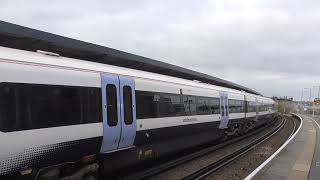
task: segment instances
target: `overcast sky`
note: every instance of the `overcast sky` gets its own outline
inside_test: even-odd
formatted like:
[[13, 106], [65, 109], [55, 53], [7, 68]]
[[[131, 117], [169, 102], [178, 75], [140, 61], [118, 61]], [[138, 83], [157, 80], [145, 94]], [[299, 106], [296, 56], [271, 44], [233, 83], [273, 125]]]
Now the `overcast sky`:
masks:
[[[94, 43], [159, 60], [229, 80], [256, 90], [267, 96], [291, 96], [300, 101], [303, 88], [313, 88], [312, 96], [317, 96], [318, 90], [315, 86], [320, 86], [320, 0], [215, 0], [183, 0], [179, 1], [167, 0], [156, 1], [144, 0], [127, 1], [113, 0], [79, 0], [75, 1], [57, 0], [53, 1], [33, 0], [0, 0], [0, 19], [9, 22], [45, 31]], [[305, 89], [304, 99], [309, 99], [309, 92]]]

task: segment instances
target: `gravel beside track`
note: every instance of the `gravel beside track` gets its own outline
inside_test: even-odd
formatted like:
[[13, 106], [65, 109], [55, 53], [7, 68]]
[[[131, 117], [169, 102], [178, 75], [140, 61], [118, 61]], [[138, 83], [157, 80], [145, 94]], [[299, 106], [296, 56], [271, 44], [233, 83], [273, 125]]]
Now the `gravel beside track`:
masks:
[[263, 136], [272, 129], [276, 127], [280, 124], [281, 120], [277, 120], [274, 124], [267, 128], [262, 130], [254, 135], [246, 138], [237, 142], [231, 144], [227, 146], [210, 153], [204, 156], [195, 159], [182, 165], [180, 165], [167, 171], [152, 177], [149, 179], [182, 179], [189, 175], [190, 174], [203, 168], [204, 168], [210, 164], [219, 160], [227, 154], [230, 154], [236, 150], [246, 146], [258, 138]]
[[298, 120], [293, 117], [289, 116], [284, 116], [287, 120], [284, 126], [278, 133], [273, 136], [268, 140], [257, 146], [254, 150], [239, 158], [235, 161], [228, 165], [222, 168], [213, 174], [206, 177], [205, 179], [217, 179], [221, 180], [225, 179], [232, 180], [241, 180], [243, 179], [262, 163], [278, 149], [290, 136], [295, 127], [299, 126]]

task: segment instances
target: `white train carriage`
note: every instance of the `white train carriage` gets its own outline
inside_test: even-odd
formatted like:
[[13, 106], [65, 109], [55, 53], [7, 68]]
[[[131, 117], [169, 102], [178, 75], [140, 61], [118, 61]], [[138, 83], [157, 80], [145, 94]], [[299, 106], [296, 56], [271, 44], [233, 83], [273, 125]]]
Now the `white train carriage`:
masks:
[[225, 135], [242, 134], [253, 128], [257, 121], [265, 122], [275, 112], [272, 99], [228, 88], [142, 71], [57, 56], [56, 54], [30, 52], [0, 47], [0, 175], [10, 175], [26, 169], [38, 169], [52, 165], [78, 160], [87, 155], [95, 155], [104, 160], [104, 168], [113, 170], [126, 165], [138, 162], [144, 159], [169, 153], [218, 139]]

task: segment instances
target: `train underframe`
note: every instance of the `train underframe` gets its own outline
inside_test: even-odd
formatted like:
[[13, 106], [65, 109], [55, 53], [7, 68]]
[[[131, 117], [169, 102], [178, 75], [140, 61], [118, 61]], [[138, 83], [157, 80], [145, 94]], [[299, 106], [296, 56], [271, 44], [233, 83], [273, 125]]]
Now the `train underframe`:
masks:
[[[14, 175], [6, 176], [9, 179], [21, 179], [26, 180], [30, 179], [45, 180], [56, 180], [54, 179], [71, 180], [88, 179], [92, 180], [97, 179], [98, 174], [117, 172], [123, 168], [135, 165], [145, 161], [166, 156], [183, 150], [215, 141], [217, 142], [222, 141], [234, 136], [240, 136], [266, 123], [275, 118], [275, 115], [269, 114], [270, 115], [260, 116], [258, 119], [254, 118], [250, 118], [234, 120], [230, 120], [227, 129], [219, 129], [219, 122], [204, 125], [205, 128], [197, 128], [190, 126], [193, 129], [199, 129], [191, 134], [181, 134], [177, 139], [176, 135], [173, 139], [173, 134], [167, 133], [167, 137], [160, 136], [156, 137], [148, 142], [135, 142], [136, 147], [125, 150], [110, 153], [87, 156], [76, 162], [67, 162], [59, 165], [33, 170], [29, 172], [24, 172], [22, 171]], [[141, 132], [140, 136], [143, 136], [145, 132]], [[152, 137], [152, 132], [150, 132], [150, 133]]]

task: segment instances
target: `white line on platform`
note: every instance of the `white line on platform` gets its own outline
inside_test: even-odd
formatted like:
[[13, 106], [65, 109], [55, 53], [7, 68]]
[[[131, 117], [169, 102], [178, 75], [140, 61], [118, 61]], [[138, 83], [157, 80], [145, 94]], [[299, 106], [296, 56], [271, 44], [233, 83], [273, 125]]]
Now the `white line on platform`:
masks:
[[284, 144], [273, 154], [265, 161], [252, 172], [243, 180], [250, 180], [254, 177], [263, 169], [280, 153], [291, 141], [296, 135], [300, 130], [303, 124], [303, 120], [299, 115], [295, 114], [294, 115], [298, 117], [301, 121], [300, 125], [298, 129]]
[[320, 129], [320, 126], [317, 121], [310, 117], [309, 118], [311, 119], [315, 122], [319, 129]]

